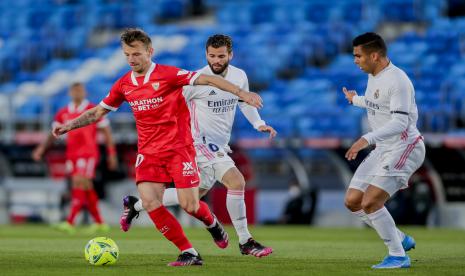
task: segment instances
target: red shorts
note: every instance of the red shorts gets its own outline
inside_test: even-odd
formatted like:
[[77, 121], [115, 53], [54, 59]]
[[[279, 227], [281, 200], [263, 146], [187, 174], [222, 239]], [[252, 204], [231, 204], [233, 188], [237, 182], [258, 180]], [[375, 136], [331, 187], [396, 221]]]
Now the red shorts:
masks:
[[198, 187], [200, 181], [197, 165], [195, 159], [196, 153], [193, 146], [188, 146], [179, 148], [162, 152], [155, 155], [139, 154], [138, 153], [135, 166], [136, 176], [136, 183], [145, 182], [169, 183], [174, 182], [176, 188], [187, 188]]
[[81, 176], [89, 179], [93, 179], [95, 177], [95, 173], [97, 165], [98, 157], [79, 157], [75, 158], [71, 158], [67, 159], [66, 163], [66, 167], [68, 175], [73, 176], [78, 175], [76, 176]]

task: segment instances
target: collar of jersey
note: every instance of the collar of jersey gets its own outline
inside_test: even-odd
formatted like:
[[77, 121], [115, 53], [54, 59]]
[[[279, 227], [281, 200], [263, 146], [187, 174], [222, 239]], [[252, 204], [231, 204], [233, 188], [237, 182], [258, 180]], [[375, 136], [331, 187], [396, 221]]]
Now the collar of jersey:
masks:
[[[150, 67], [146, 74], [145, 75], [143, 85], [146, 84], [149, 80], [151, 75], [155, 68], [156, 64], [152, 62]], [[133, 84], [133, 85], [138, 86], [138, 83], [136, 77], [134, 73], [134, 71], [132, 71], [131, 74], [131, 80]]]
[[388, 70], [392, 68], [393, 64], [392, 64], [391, 60], [389, 60], [389, 64], [381, 71], [375, 76], [373, 77], [377, 78], [378, 77], [383, 73]]
[[89, 103], [90, 102], [86, 99], [84, 99], [79, 106], [75, 107], [75, 104], [72, 102], [71, 101], [68, 105], [68, 111], [71, 113], [78, 112], [82, 112]]

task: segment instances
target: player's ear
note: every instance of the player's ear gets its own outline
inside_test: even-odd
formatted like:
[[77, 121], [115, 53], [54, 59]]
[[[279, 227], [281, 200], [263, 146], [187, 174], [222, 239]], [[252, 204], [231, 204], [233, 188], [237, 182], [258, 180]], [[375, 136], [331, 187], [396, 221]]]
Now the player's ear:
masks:
[[374, 61], [379, 61], [380, 57], [380, 56], [379, 52], [375, 51], [370, 54], [371, 55], [371, 59]]
[[154, 48], [151, 46], [148, 47], [148, 52], [151, 58], [154, 54]]
[[231, 61], [233, 57], [233, 51], [231, 51], [229, 55], [229, 57], [228, 61]]

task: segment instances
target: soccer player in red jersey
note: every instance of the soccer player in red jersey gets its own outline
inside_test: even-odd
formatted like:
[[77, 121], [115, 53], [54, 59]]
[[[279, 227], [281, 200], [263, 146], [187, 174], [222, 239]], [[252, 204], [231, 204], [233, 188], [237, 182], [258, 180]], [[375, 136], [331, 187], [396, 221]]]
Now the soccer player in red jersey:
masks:
[[182, 252], [176, 261], [168, 265], [173, 266], [202, 265], [203, 261], [199, 254], [191, 245], [178, 221], [162, 204], [163, 196], [166, 184], [174, 181], [178, 194], [180, 206], [187, 212], [202, 221], [209, 228], [214, 238], [227, 239], [227, 235], [206, 204], [200, 201], [198, 192], [199, 178], [190, 126], [190, 115], [181, 88], [186, 85], [210, 85], [237, 95], [241, 100], [255, 107], [262, 107], [262, 100], [257, 94], [243, 90], [235, 85], [217, 76], [206, 75], [152, 62], [153, 50], [150, 37], [140, 29], [127, 29], [121, 36], [122, 49], [132, 70], [116, 81], [107, 97], [103, 99], [99, 105], [89, 110], [69, 123], [55, 127], [52, 132], [56, 137], [72, 130], [94, 123], [110, 111], [114, 111], [126, 100], [129, 104], [135, 118], [138, 135], [138, 155], [136, 161], [136, 178], [137, 188], [146, 210], [158, 230]]
[[[66, 221], [58, 225], [58, 229], [71, 233], [75, 232], [74, 225], [74, 219], [82, 208], [86, 207], [96, 223], [91, 228], [92, 231], [108, 231], [109, 227], [103, 221], [98, 206], [98, 197], [93, 187], [93, 180], [99, 159], [99, 151], [97, 141], [97, 129], [103, 132], [107, 148], [109, 169], [115, 170], [117, 165], [116, 153], [109, 125], [109, 121], [105, 118], [101, 118], [97, 123], [68, 134], [67, 138], [66, 155], [66, 166], [72, 182], [71, 199], [71, 209]], [[64, 124], [78, 117], [86, 111], [96, 106], [86, 99], [86, 91], [83, 83], [73, 83], [69, 90], [71, 101], [67, 106], [59, 110], [55, 116], [53, 124], [55, 126]], [[32, 154], [32, 158], [36, 161], [41, 160], [44, 153], [47, 149], [56, 139], [51, 133], [41, 144], [36, 147]]]

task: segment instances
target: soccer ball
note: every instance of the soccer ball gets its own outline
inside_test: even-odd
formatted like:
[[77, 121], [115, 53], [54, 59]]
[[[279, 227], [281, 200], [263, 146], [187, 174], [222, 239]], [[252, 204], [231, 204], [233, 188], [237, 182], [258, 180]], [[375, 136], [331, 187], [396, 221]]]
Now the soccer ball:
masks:
[[88, 242], [85, 247], [84, 254], [85, 252], [85, 258], [90, 264], [95, 265], [109, 265], [114, 264], [117, 260], [119, 256], [119, 251], [118, 247], [115, 242], [111, 239], [106, 237], [96, 237]]

